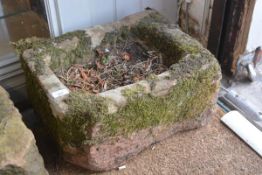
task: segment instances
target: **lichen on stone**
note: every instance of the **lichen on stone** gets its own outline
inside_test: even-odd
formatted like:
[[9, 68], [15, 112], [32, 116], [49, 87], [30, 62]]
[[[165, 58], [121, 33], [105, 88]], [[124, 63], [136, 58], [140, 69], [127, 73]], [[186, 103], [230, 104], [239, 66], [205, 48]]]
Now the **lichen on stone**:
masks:
[[142, 19], [137, 25], [132, 27], [131, 30], [137, 37], [144, 41], [150, 46], [159, 50], [159, 51], [165, 55], [164, 60], [163, 58], [164, 64], [169, 66], [176, 63], [187, 54], [195, 54], [199, 53], [200, 49], [202, 48], [199, 43], [193, 40], [188, 40], [188, 36], [177, 29], [176, 28], [172, 28], [170, 29], [167, 24], [159, 22], [158, 20], [152, 20], [151, 18], [150, 22], [147, 18]]
[[101, 42], [100, 47], [102, 46], [109, 47], [113, 46], [120, 42], [124, 42], [132, 37], [133, 37], [131, 32], [130, 34], [130, 30], [128, 26], [123, 26], [118, 29], [114, 29], [113, 31], [105, 33], [105, 35], [102, 41]]
[[121, 92], [124, 96], [131, 98], [134, 96], [141, 96], [141, 94], [143, 94], [145, 90], [143, 86], [139, 84], [138, 83], [135, 87], [123, 89]]
[[[46, 66], [50, 66], [53, 71], [58, 71], [62, 67], [66, 68], [72, 64], [88, 62], [93, 53], [91, 50], [91, 40], [89, 36], [83, 31], [77, 31], [73, 32], [70, 32], [57, 38], [51, 39], [29, 38], [20, 40], [12, 45], [16, 48], [18, 55], [22, 55], [25, 50], [32, 49], [34, 54], [34, 58], [36, 61], [36, 66], [42, 68], [43, 66], [41, 65], [45, 60], [46, 57], [51, 57], [50, 64]], [[76, 47], [70, 50], [62, 49], [56, 46], [61, 43], [67, 40], [71, 41], [75, 38], [79, 39], [77, 43], [76, 42]], [[36, 69], [41, 71], [36, 73], [42, 74], [42, 69]]]
[[25, 125], [22, 120], [22, 117], [18, 111], [14, 106], [13, 102], [11, 101], [7, 92], [0, 86], [0, 174], [7, 175], [19, 174], [23, 175], [32, 174], [46, 175], [48, 174], [44, 167], [43, 159], [40, 155], [36, 146], [34, 137], [32, 133]]

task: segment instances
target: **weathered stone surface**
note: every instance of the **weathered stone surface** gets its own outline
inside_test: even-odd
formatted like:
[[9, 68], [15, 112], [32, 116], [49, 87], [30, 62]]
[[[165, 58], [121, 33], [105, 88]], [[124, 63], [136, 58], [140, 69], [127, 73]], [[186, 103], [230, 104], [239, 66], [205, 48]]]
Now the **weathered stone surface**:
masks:
[[[215, 103], [221, 77], [220, 68], [214, 56], [199, 43], [170, 24], [154, 10], [150, 10], [130, 16], [118, 22], [103, 26], [98, 26], [82, 31], [67, 34], [53, 40], [26, 40], [18, 43], [17, 48], [20, 52], [21, 60], [26, 75], [29, 95], [35, 108], [40, 114], [45, 124], [61, 149], [66, 160], [82, 167], [97, 171], [109, 170], [119, 166], [132, 157], [151, 145], [171, 136], [178, 132], [200, 127], [207, 121]], [[163, 62], [170, 69], [159, 75], [155, 75], [139, 82], [107, 91], [96, 95], [83, 92], [70, 92], [59, 80], [52, 71], [77, 63], [87, 63], [92, 60], [96, 46], [112, 44], [113, 40], [122, 39], [130, 35], [137, 39], [149, 48], [157, 49], [164, 55]]]
[[34, 137], [32, 133], [24, 124], [18, 111], [14, 106], [7, 93], [4, 89], [0, 87], [0, 174], [3, 175], [46, 175], [49, 173], [45, 170], [42, 157], [41, 157], [36, 146]]

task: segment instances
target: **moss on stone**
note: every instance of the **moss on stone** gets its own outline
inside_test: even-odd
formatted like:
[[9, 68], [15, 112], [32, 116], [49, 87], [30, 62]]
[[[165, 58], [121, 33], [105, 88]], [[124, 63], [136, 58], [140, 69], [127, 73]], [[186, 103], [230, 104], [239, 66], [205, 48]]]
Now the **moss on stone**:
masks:
[[[30, 38], [21, 40], [13, 44], [17, 51], [20, 56], [25, 50], [29, 49], [33, 50], [36, 67], [41, 69], [36, 69], [37, 73], [41, 74], [43, 73], [42, 69], [43, 67], [42, 63], [45, 63], [44, 58], [50, 56], [51, 58], [49, 67], [53, 70], [56, 71], [62, 67], [66, 68], [72, 64], [88, 62], [93, 55], [93, 51], [91, 51], [91, 41], [90, 37], [86, 35], [85, 31], [74, 31], [76, 32], [71, 32], [63, 35], [54, 39], [48, 39]], [[76, 47], [71, 50], [67, 51], [63, 49], [56, 47], [56, 45], [61, 43], [67, 40], [72, 40], [75, 36], [79, 40]], [[40, 65], [37, 64], [40, 63]]]
[[[188, 35], [179, 33], [177, 38], [167, 31], [167, 25], [157, 13], [152, 16], [144, 18], [137, 26], [131, 28], [125, 27], [106, 34], [101, 46], [111, 45], [116, 43], [124, 41], [129, 37], [137, 37], [156, 49], [165, 54], [164, 63], [170, 67], [171, 72], [170, 79], [177, 79], [177, 84], [170, 91], [168, 95], [161, 97], [157, 97], [144, 93], [144, 87], [140, 86], [134, 89], [125, 90], [121, 93], [128, 99], [128, 104], [120, 109], [114, 114], [108, 114], [108, 107], [109, 99], [103, 98], [97, 95], [80, 92], [71, 92], [66, 102], [69, 108], [65, 116], [61, 118], [54, 116], [48, 102], [48, 98], [34, 74], [29, 69], [24, 61], [23, 65], [26, 75], [30, 98], [35, 109], [40, 113], [45, 124], [55, 139], [60, 145], [69, 145], [78, 147], [84, 144], [95, 144], [108, 136], [125, 135], [143, 129], [153, 127], [159, 125], [166, 125], [170, 124], [191, 118], [199, 117], [204, 110], [212, 105], [211, 102], [218, 87], [213, 82], [219, 74], [220, 69], [218, 64], [210, 53], [202, 49], [195, 41], [187, 39]], [[94, 51], [89, 50], [91, 43], [90, 39], [83, 31], [78, 33], [71, 33], [51, 41], [54, 42], [41, 41], [33, 44], [29, 42], [18, 47], [19, 51], [31, 48], [41, 52], [41, 58], [47, 54], [51, 55], [51, 62], [50, 66], [54, 70], [58, 68], [62, 65], [67, 66], [85, 58], [90, 56]], [[66, 40], [70, 40], [76, 36], [80, 40], [77, 49], [67, 52], [55, 47], [53, 43], [60, 43]], [[99, 125], [100, 129], [96, 136], [91, 136], [94, 125]], [[148, 77], [148, 81], [153, 84], [157, 79]], [[49, 43], [50, 49], [43, 45], [43, 43]], [[202, 66], [207, 66], [207, 69], [202, 69]], [[186, 57], [187, 53], [192, 56]]]
[[116, 29], [110, 32], [107, 32], [104, 37], [99, 47], [111, 47], [117, 44], [117, 43], [124, 42], [134, 36], [132, 34], [130, 31], [130, 28], [127, 26], [123, 26], [118, 29]]
[[40, 85], [40, 83], [36, 76], [38, 76], [33, 72], [31, 71], [26, 62], [22, 59], [21, 60], [22, 66], [25, 74], [27, 90], [28, 96], [35, 110], [39, 115], [45, 126], [47, 126], [46, 131], [58, 144], [61, 144], [60, 137], [59, 133], [57, 129], [58, 128], [59, 118], [58, 118], [52, 114], [52, 110], [49, 103], [48, 96]]
[[60, 126], [59, 131], [61, 134], [64, 143], [68, 143], [75, 146], [79, 146], [84, 143], [91, 143], [91, 129], [97, 122], [101, 121], [103, 117], [107, 112], [107, 108], [105, 99], [101, 97], [95, 95], [87, 94], [84, 92], [72, 92], [69, 97], [66, 101], [69, 107], [68, 111]]
[[[61, 52], [65, 51], [64, 50], [56, 48], [55, 50], [58, 51], [58, 54], [56, 53], [55, 52], [51, 62], [51, 68], [54, 70], [60, 67], [61, 66], [70, 66], [71, 64], [80, 63], [85, 63], [89, 61], [94, 54], [92, 50], [91, 49], [91, 38], [84, 32], [86, 31], [76, 31], [74, 32], [67, 33], [59, 37], [54, 39], [55, 44], [56, 43], [60, 43], [66, 40], [71, 40], [75, 37], [79, 39], [79, 41], [76, 48], [68, 52], [64, 52], [64, 57], [63, 55], [61, 59]], [[60, 55], [59, 53], [60, 51]]]
[[[211, 102], [217, 89], [217, 84], [213, 84], [213, 80], [217, 76], [218, 68], [216, 64], [213, 64], [209, 69], [203, 70], [195, 69], [194, 74], [189, 77], [182, 77], [167, 96], [159, 97], [155, 97], [149, 94], [143, 94], [144, 90], [143, 86], [137, 86], [137, 88], [124, 90], [122, 92], [128, 100], [128, 105], [119, 109], [118, 113], [110, 114], [107, 113], [107, 99], [94, 95], [79, 93], [75, 93], [71, 94], [68, 100], [68, 104], [70, 107], [67, 117], [64, 121], [67, 124], [63, 126], [64, 130], [63, 134], [64, 141], [72, 145], [91, 144], [95, 144], [109, 136], [124, 135], [143, 129], [161, 125], [166, 125], [192, 118], [196, 118], [200, 116], [204, 110], [213, 106]], [[90, 129], [96, 124], [100, 125], [99, 137], [91, 137], [91, 133]]]
[[157, 75], [152, 73], [153, 74], [150, 74], [145, 78], [149, 81], [154, 81], [159, 79]]
[[41, 117], [42, 121], [46, 127], [48, 133], [60, 147], [61, 150], [65, 145], [80, 146], [84, 141], [88, 140], [88, 136], [84, 128], [90, 124], [88, 116], [85, 112], [85, 105], [87, 105], [87, 101], [84, 99], [85, 95], [81, 92], [71, 93], [69, 98], [67, 102], [69, 105], [69, 111], [65, 117], [61, 118], [53, 115], [52, 110], [49, 103], [48, 96], [42, 88], [35, 74], [31, 72], [27, 64], [22, 60], [22, 66], [25, 71], [26, 77], [27, 91], [31, 102], [35, 110]]
[[128, 97], [132, 98], [130, 97], [137, 96], [141, 96], [144, 92], [145, 90], [143, 86], [139, 84], [137, 85], [135, 86], [137, 87], [134, 87], [122, 90], [121, 92], [124, 96]]
[[[199, 43], [191, 39], [187, 39], [190, 37], [186, 34], [182, 33], [179, 32], [176, 37], [172, 36], [174, 33], [171, 33], [173, 32], [178, 29], [174, 28], [170, 29], [167, 24], [158, 20], [154, 18], [148, 17], [146, 17], [140, 21], [137, 25], [132, 27], [131, 30], [137, 37], [146, 42], [147, 45], [152, 47], [158, 50], [165, 55], [163, 60], [165, 65], [169, 66], [176, 63], [187, 54], [196, 54], [200, 52], [201, 46]], [[170, 34], [170, 30], [174, 30], [172, 31]]]
[[46, 73], [46, 69], [45, 62], [40, 57], [36, 57], [35, 60], [35, 68], [36, 72], [42, 75]]
[[213, 104], [210, 103], [213, 97], [214, 93], [218, 87], [212, 84], [215, 76], [217, 75], [216, 69], [215, 67], [204, 71], [198, 72], [193, 76], [185, 79], [181, 79], [178, 83], [172, 90], [169, 95], [162, 97], [154, 97], [149, 94], [148, 95], [140, 96], [139, 93], [134, 93], [130, 96], [133, 93], [128, 93], [127, 97], [128, 99], [128, 105], [119, 110], [117, 113], [109, 116], [104, 120], [104, 124], [108, 133], [115, 135], [116, 134], [126, 134], [130, 133], [146, 128], [153, 127], [159, 125], [173, 124], [172, 123], [200, 116], [202, 112]]
[[[4, 118], [5, 116], [6, 118], [6, 114], [10, 114], [13, 110], [12, 103], [9, 99], [9, 96], [5, 90], [1, 87], [0, 88], [0, 123]], [[0, 131], [1, 133], [1, 128]]]
[[[182, 56], [183, 52], [183, 50], [179, 50], [179, 49], [176, 44], [171, 40], [169, 39], [173, 39], [169, 37], [164, 33], [159, 33], [159, 31], [157, 31], [158, 23], [154, 23], [148, 24], [149, 23], [140, 22], [138, 25], [138, 26], [132, 28], [132, 30], [141, 40], [146, 41], [146, 42], [149, 46], [154, 47], [157, 49], [161, 52], [165, 54], [164, 60], [164, 64], [169, 65], [176, 63]], [[170, 61], [172, 58], [172, 62]]]
[[16, 42], [13, 42], [12, 44], [15, 48], [18, 54], [18, 55], [22, 55], [24, 51], [28, 49], [39, 50], [45, 46], [45, 45], [49, 45], [51, 44], [50, 40], [41, 38], [34, 37], [30, 38], [22, 39]]
[[9, 165], [7, 166], [2, 169], [0, 169], [0, 174], [3, 175], [28, 175], [28, 171], [27, 173], [23, 168], [11, 165]]

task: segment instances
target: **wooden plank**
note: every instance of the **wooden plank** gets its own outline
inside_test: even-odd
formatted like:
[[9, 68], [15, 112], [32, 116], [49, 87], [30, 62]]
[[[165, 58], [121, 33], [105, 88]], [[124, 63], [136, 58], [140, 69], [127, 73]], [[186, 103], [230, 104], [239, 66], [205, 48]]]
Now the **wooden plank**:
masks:
[[32, 11], [27, 11], [29, 12], [22, 13], [18, 15], [12, 16], [5, 19], [4, 18], [5, 22], [9, 35], [10, 41], [16, 41], [22, 38], [30, 37], [34, 36], [41, 37], [49, 37], [49, 31], [48, 27], [47, 22], [36, 13]]
[[0, 6], [2, 6], [2, 13], [0, 13], [1, 14], [5, 16], [6, 16], [17, 13], [22, 11], [26, 11], [31, 9], [30, 3], [29, 0], [0, 0], [0, 4], [1, 4]]
[[222, 66], [222, 69], [228, 74], [232, 74], [235, 69], [235, 65], [240, 55], [244, 53], [246, 47], [248, 35], [254, 7], [255, 3], [255, 0], [245, 0], [241, 1], [237, 0], [228, 0], [226, 7], [224, 26], [222, 32], [221, 40], [218, 58]]
[[248, 0], [244, 6], [244, 11], [242, 16], [241, 17], [242, 21], [237, 39], [235, 44], [232, 61], [232, 65], [231, 68], [233, 72], [235, 72], [236, 66], [236, 64], [240, 55], [244, 53], [246, 48], [249, 33], [252, 19], [254, 9], [256, 0]]

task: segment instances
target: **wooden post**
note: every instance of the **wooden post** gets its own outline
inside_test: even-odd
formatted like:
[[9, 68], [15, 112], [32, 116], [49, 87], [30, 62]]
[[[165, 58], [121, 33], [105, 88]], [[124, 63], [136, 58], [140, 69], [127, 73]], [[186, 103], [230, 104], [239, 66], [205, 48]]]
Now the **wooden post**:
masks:
[[[246, 48], [247, 41], [253, 13], [254, 8], [256, 0], [227, 0], [226, 5], [226, 10], [225, 8], [223, 27], [220, 39], [218, 45], [219, 45], [217, 55], [219, 61], [224, 71], [228, 73], [233, 73], [235, 69], [235, 65], [240, 55], [244, 53]], [[215, 20], [213, 24], [215, 28]], [[212, 48], [211, 44], [208, 48]], [[214, 20], [214, 15], [211, 19]], [[212, 44], [211, 40], [209, 43]], [[221, 0], [214, 0], [219, 1]], [[216, 6], [213, 7], [216, 8]], [[214, 49], [213, 54], [215, 50]], [[224, 14], [219, 14], [222, 15]]]

